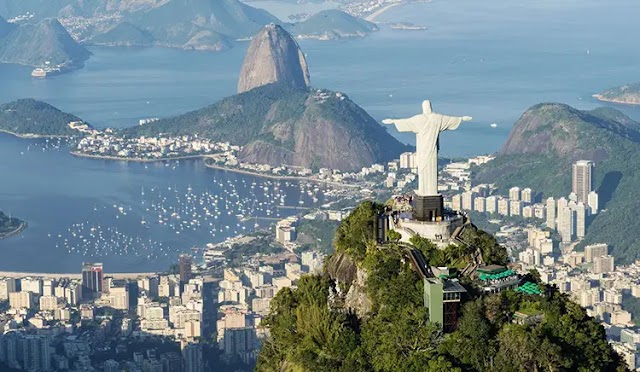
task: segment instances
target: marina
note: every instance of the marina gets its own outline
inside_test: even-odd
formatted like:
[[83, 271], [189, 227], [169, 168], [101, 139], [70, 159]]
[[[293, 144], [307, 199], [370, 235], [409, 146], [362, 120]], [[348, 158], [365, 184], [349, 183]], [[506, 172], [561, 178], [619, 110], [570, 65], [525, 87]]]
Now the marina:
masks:
[[[23, 184], [18, 181], [13, 192], [3, 192], [9, 200], [7, 208], [23, 215], [30, 224], [22, 235], [3, 240], [0, 244], [0, 249], [15, 250], [10, 266], [21, 271], [41, 271], [47, 256], [63, 257], [62, 262], [56, 265], [56, 271], [73, 271], [82, 261], [101, 260], [113, 271], [151, 271], [164, 269], [174, 262], [179, 253], [187, 251], [192, 247], [223, 241], [227, 238], [269, 228], [277, 220], [338, 199], [339, 194], [318, 183], [277, 180], [219, 171], [205, 167], [201, 160], [186, 160], [161, 163], [127, 163], [74, 157], [68, 153], [69, 141], [62, 139], [19, 139], [1, 135], [0, 141], [9, 143], [0, 152], [17, 163], [27, 166], [37, 163], [44, 167], [48, 162], [72, 164], [73, 170], [52, 166], [47, 169], [59, 178], [66, 177], [78, 188], [66, 190], [51, 177], [50, 185]], [[35, 209], [30, 202], [37, 203], [45, 189], [47, 208]], [[69, 196], [59, 195], [64, 191], [75, 194], [73, 203], [67, 202]], [[63, 208], [68, 211], [62, 217], [54, 211]], [[98, 168], [103, 176], [96, 178], [92, 175]], [[30, 255], [30, 250], [44, 252], [39, 255]]]

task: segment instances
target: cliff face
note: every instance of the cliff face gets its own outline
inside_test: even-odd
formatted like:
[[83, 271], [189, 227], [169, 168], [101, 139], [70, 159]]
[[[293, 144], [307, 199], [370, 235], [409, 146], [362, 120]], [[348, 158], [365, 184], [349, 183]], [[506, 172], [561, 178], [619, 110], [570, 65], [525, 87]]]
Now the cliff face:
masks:
[[254, 37], [248, 49], [241, 71], [238, 86], [238, 93], [242, 93], [263, 85], [277, 82], [300, 88], [307, 88], [310, 83], [310, 76], [305, 58], [296, 41], [280, 25], [270, 24], [259, 31]]

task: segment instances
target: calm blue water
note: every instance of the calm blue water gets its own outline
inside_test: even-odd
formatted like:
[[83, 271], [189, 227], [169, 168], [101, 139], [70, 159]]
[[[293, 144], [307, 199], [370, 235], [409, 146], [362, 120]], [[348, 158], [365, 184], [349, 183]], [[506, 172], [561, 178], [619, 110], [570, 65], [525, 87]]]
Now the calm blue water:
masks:
[[[365, 39], [330, 42], [301, 41], [309, 62], [313, 85], [345, 92], [376, 118], [409, 116], [419, 111], [421, 99], [432, 99], [436, 111], [449, 114], [474, 116], [474, 121], [442, 136], [442, 154], [450, 157], [495, 152], [506, 139], [511, 125], [530, 105], [547, 101], [563, 102], [585, 110], [601, 105], [590, 95], [612, 86], [640, 80], [640, 49], [636, 48], [640, 25], [635, 19], [640, 10], [640, 3], [629, 0], [597, 1], [514, 1], [510, 2], [465, 0], [437, 1], [394, 8], [380, 17], [380, 21], [406, 21], [428, 26], [430, 30], [418, 32], [383, 30]], [[148, 166], [78, 159], [58, 150], [41, 151], [33, 142], [0, 135], [0, 208], [29, 221], [31, 225], [21, 237], [0, 241], [0, 270], [77, 271], [81, 260], [100, 259], [113, 271], [132, 271], [162, 269], [175, 260], [178, 251], [188, 250], [192, 245], [222, 239], [228, 232], [184, 231], [179, 235], [166, 226], [139, 227], [141, 218], [157, 217], [141, 205], [141, 190], [177, 188], [182, 196], [192, 184], [194, 194], [225, 194], [229, 181], [249, 185], [253, 180], [205, 169], [199, 162], [187, 162], [176, 167]], [[217, 54], [160, 49], [92, 49], [94, 54], [81, 71], [44, 80], [31, 80], [29, 68], [0, 64], [0, 103], [24, 97], [40, 98], [66, 111], [71, 112], [100, 127], [134, 125], [139, 118], [174, 115], [209, 104], [234, 93], [247, 43], [225, 53]], [[88, 221], [98, 223], [103, 232], [125, 248], [126, 241], [146, 239], [149, 249], [130, 251], [105, 244], [106, 248], [87, 247], [78, 236], [86, 238]], [[287, 204], [295, 204], [300, 198], [298, 186], [290, 187]], [[634, 118], [640, 120], [640, 108], [615, 106]], [[256, 194], [251, 190], [239, 188], [238, 193], [248, 200]], [[118, 217], [115, 205], [133, 209]], [[71, 238], [69, 229], [85, 229]], [[107, 230], [107, 225], [120, 226], [118, 232]], [[234, 215], [227, 220], [238, 223]], [[496, 130], [488, 125], [498, 123]]]

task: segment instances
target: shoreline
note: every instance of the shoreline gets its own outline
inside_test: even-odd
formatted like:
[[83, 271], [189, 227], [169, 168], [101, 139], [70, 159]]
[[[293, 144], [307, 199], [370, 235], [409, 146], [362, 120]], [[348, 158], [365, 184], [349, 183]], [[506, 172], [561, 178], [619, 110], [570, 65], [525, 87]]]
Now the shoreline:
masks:
[[230, 168], [213, 164], [209, 164], [205, 161], [204, 163], [207, 168], [215, 169], [225, 171], [249, 175], [259, 177], [273, 179], [283, 180], [304, 181], [319, 183], [322, 183], [338, 187], [356, 188], [360, 186], [355, 185], [345, 184], [311, 178], [299, 176], [282, 176], [265, 174], [242, 169]]
[[619, 104], [630, 105], [640, 105], [640, 101], [634, 102], [630, 102], [617, 99], [612, 99], [606, 98], [600, 94], [593, 94], [592, 97], [599, 101]]
[[165, 158], [157, 158], [152, 159], [142, 158], [126, 158], [114, 156], [100, 155], [86, 154], [75, 151], [69, 151], [70, 154], [77, 157], [81, 157], [85, 158], [106, 160], [130, 162], [147, 163], [164, 162], [176, 160], [190, 160], [202, 158], [208, 155], [191, 155], [175, 157]]
[[30, 133], [24, 134], [17, 133], [2, 129], [0, 129], [0, 133], [8, 134], [21, 139], [66, 139], [73, 138], [73, 136], [67, 135], [42, 135]]
[[[81, 279], [82, 275], [81, 273], [52, 273], [30, 272], [6, 271], [0, 271], [0, 277], [20, 278], [27, 277], [36, 277], [53, 278], [57, 279], [62, 278]], [[108, 273], [104, 276], [111, 277], [115, 279], [135, 279], [140, 276], [146, 276], [158, 274], [160, 272], [144, 272], [140, 273]]]
[[376, 18], [384, 13], [389, 10], [400, 5], [402, 5], [405, 3], [399, 2], [398, 3], [394, 3], [386, 5], [372, 13], [363, 19], [370, 22], [375, 22]]
[[0, 235], [0, 240], [12, 237], [18, 235], [24, 231], [28, 226], [28, 224], [26, 221], [22, 221], [18, 227], [14, 230]]

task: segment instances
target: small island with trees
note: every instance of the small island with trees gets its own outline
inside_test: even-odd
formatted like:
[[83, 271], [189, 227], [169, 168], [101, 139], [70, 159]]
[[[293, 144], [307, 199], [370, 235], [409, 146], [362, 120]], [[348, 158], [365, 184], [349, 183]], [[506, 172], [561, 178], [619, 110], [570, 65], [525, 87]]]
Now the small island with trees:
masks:
[[26, 222], [14, 217], [8, 216], [1, 211], [0, 212], [0, 239], [8, 238], [9, 237], [21, 233], [27, 226], [27, 222]]
[[640, 83], [630, 84], [624, 85], [606, 90], [598, 94], [592, 96], [600, 101], [617, 103], [623, 104], [640, 105]]

